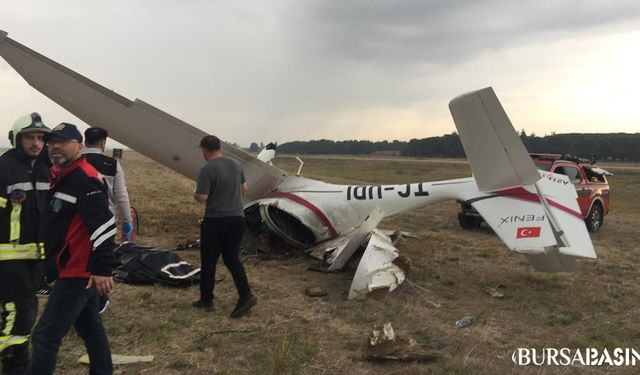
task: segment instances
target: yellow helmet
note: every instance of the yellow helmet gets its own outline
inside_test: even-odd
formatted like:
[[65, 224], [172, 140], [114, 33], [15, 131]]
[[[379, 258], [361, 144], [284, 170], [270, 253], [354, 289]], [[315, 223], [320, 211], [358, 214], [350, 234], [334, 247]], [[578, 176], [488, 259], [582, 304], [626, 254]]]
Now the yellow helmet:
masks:
[[50, 132], [50, 129], [44, 125], [39, 114], [34, 112], [29, 115], [22, 116], [17, 120], [13, 123], [12, 129], [9, 133], [9, 139], [13, 147], [17, 147], [18, 142], [16, 141], [18, 136], [21, 134], [31, 132], [42, 132], [46, 133]]

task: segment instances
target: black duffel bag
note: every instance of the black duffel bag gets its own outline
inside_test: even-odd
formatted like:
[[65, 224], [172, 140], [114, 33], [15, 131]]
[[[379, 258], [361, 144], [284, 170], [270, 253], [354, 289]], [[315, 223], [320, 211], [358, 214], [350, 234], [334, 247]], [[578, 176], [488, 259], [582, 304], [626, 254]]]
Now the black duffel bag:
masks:
[[115, 251], [116, 257], [120, 265], [114, 270], [113, 275], [116, 280], [133, 284], [152, 284], [157, 282], [163, 284], [175, 286], [187, 286], [200, 283], [200, 268], [193, 267], [192, 265], [184, 261], [177, 255], [169, 251], [162, 250], [152, 247], [138, 245], [132, 242], [128, 242], [120, 245]]

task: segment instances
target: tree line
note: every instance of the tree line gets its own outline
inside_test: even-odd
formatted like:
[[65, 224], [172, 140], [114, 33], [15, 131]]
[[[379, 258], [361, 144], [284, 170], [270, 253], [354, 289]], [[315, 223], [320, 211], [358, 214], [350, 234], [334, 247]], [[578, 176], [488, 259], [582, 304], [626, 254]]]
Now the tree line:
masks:
[[324, 139], [319, 140], [287, 142], [278, 146], [278, 152], [288, 154], [345, 154], [349, 155], [364, 154], [369, 154], [382, 151], [400, 151], [406, 147], [407, 142], [404, 142], [395, 140], [391, 142], [385, 141], [374, 142], [370, 141], [346, 140], [348, 141], [335, 141]]
[[[284, 143], [278, 146], [278, 152], [282, 154], [333, 154], [362, 155], [383, 152], [394, 152], [404, 156], [435, 157], [450, 157], [459, 158], [466, 157], [458, 134], [454, 132], [443, 136], [418, 139], [412, 139], [408, 141], [381, 141], [377, 142], [352, 140], [342, 141], [334, 141], [325, 139], [308, 141], [297, 141]], [[527, 135], [525, 131], [521, 131], [520, 137], [529, 152], [539, 153], [569, 154], [590, 159], [595, 154], [599, 160], [619, 160], [640, 161], [640, 133], [583, 133], [555, 134], [538, 137], [533, 134]]]

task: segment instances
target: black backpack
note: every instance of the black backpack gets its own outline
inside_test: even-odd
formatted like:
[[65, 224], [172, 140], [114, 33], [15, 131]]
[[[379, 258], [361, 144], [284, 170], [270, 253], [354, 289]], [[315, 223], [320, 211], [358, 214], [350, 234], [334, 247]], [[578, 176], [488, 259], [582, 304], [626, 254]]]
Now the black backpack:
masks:
[[114, 270], [113, 275], [116, 280], [133, 284], [152, 284], [157, 282], [163, 284], [174, 286], [187, 286], [200, 283], [200, 268], [196, 268], [184, 261], [177, 255], [171, 252], [147, 246], [142, 246], [131, 242], [127, 242], [119, 246], [115, 251], [116, 257], [120, 265]]

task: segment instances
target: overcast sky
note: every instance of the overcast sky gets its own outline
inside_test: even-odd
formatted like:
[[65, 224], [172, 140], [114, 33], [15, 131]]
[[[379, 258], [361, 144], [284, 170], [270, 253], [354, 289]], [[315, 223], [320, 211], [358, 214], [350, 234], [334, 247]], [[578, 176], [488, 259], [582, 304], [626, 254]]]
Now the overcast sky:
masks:
[[[574, 132], [640, 132], [640, 1], [485, 0], [381, 1], [278, 0], [274, 1], [210, 0], [170, 1], [4, 0], [0, 1], [0, 26], [10, 37], [130, 99], [139, 98], [225, 140], [247, 146], [251, 142], [333, 139], [406, 140], [446, 134], [455, 130], [447, 105], [455, 95], [492, 85], [516, 128], [538, 135]], [[16, 118], [37, 110], [49, 126], [66, 120], [82, 123], [32, 88], [0, 58], [0, 147], [8, 144], [5, 136]]]

